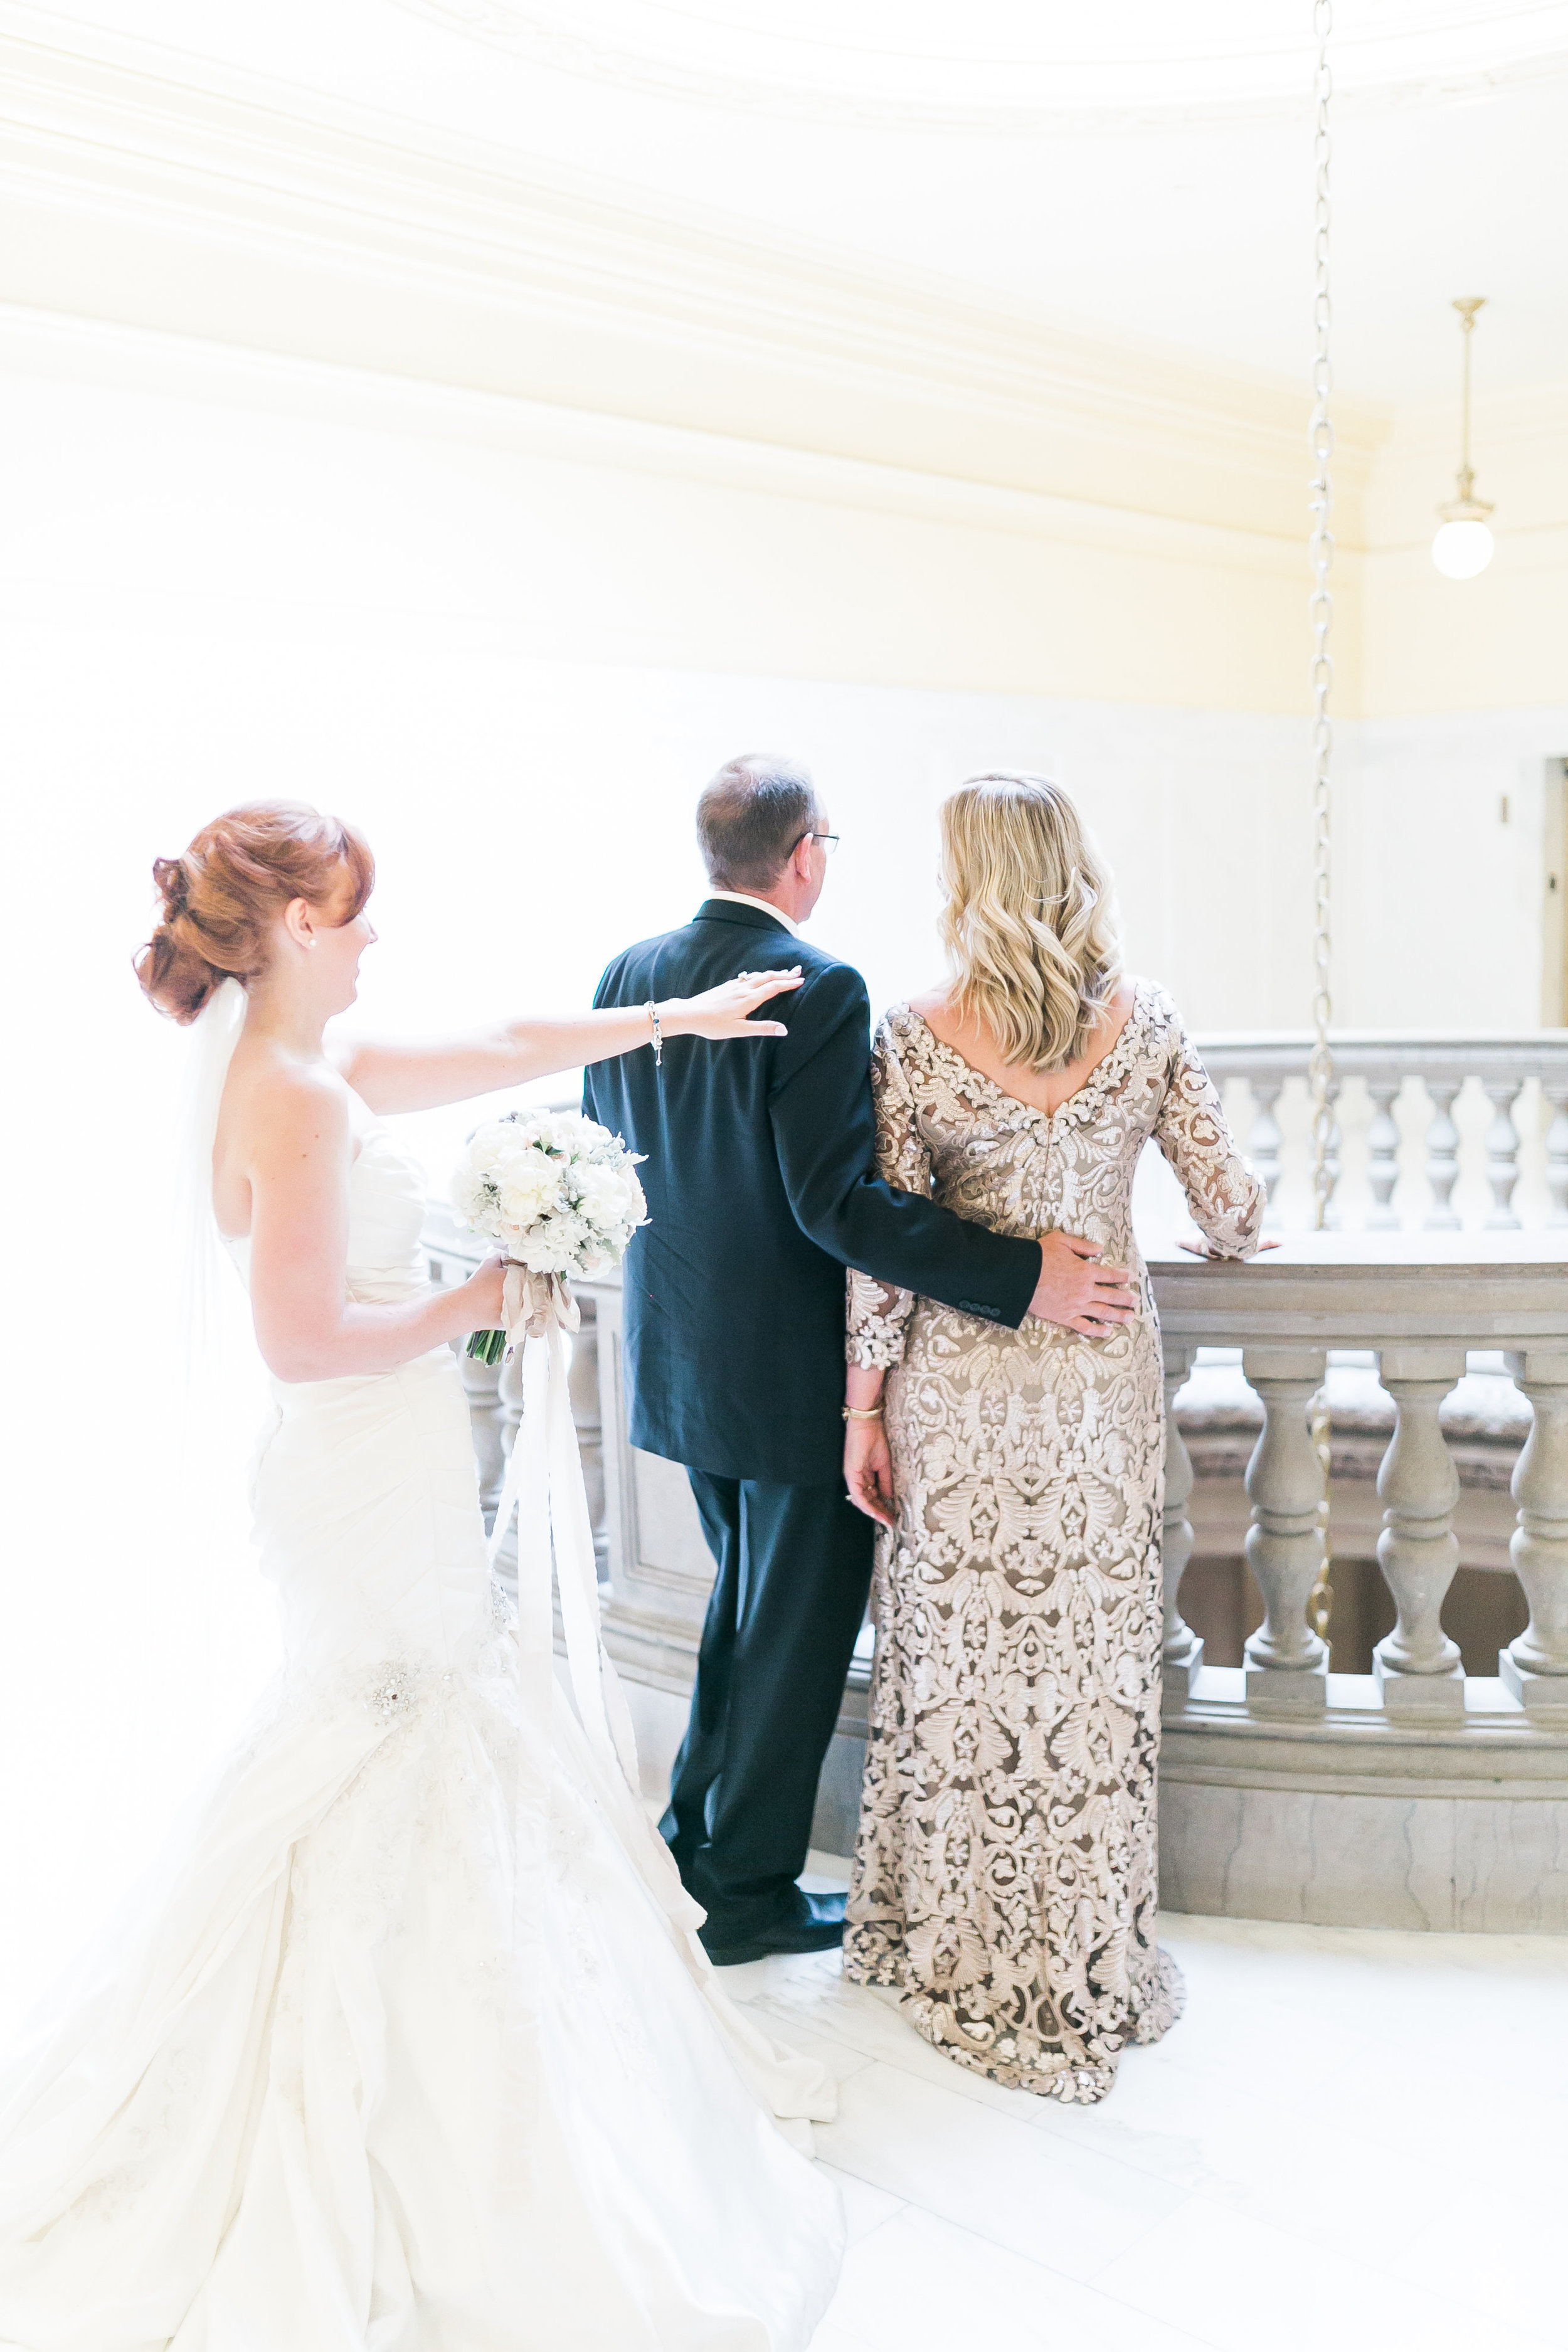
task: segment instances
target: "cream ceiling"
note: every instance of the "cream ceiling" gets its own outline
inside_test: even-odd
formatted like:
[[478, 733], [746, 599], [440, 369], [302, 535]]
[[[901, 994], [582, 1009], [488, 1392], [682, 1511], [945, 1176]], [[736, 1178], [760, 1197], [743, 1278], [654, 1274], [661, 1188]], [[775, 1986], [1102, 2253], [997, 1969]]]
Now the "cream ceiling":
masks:
[[[0, 7], [0, 22], [51, 23], [77, 48], [97, 37], [160, 47], [169, 76], [221, 73], [228, 86], [347, 101], [396, 121], [599, 179], [618, 199], [705, 209], [729, 231], [831, 246], [847, 260], [931, 273], [1086, 329], [1299, 379], [1309, 344], [1310, 0], [268, 0], [267, 6], [215, 6], [212, 0], [87, 0], [73, 10]], [[1450, 395], [1458, 352], [1449, 299], [1464, 292], [1490, 298], [1476, 357], [1480, 389], [1568, 382], [1568, 5], [1562, 0], [1338, 0], [1335, 183], [1338, 375], [1348, 391], [1386, 404]]]
[[[958, 17], [947, 0], [793, 0], [787, 11], [767, 0], [403, 0], [410, 11], [542, 66], [656, 95], [771, 115], [910, 129], [1023, 133], [1167, 120], [1219, 121], [1239, 110], [1287, 112], [1298, 107], [1311, 45], [1310, 11], [1252, 0], [1206, 0], [1188, 10], [1162, 0], [1125, 0], [1088, 10], [1025, 0], [977, 0]], [[1487, 94], [1560, 71], [1568, 40], [1563, 8], [1547, 0], [1487, 6], [1462, 0], [1341, 0], [1334, 29], [1335, 56], [1349, 104], [1386, 106], [1446, 95]]]

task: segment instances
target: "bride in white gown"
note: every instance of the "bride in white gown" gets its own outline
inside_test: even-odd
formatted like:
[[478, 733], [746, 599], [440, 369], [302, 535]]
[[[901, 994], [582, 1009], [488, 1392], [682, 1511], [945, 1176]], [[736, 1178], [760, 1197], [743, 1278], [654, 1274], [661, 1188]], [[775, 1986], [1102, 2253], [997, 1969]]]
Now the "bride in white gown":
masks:
[[[155, 1883], [79, 1971], [0, 2083], [0, 2348], [19, 2352], [788, 2352], [806, 2345], [834, 2286], [842, 2246], [837, 2197], [798, 2147], [832, 2102], [820, 2069], [774, 2050], [719, 1993], [667, 1850], [553, 1685], [547, 1727], [519, 1714], [513, 1632], [491, 1595], [466, 1403], [449, 1340], [500, 1319], [499, 1260], [455, 1292], [433, 1293], [420, 1276], [421, 1171], [373, 1114], [453, 1100], [647, 1045], [647, 1012], [513, 1024], [446, 1050], [363, 1047], [335, 1071], [321, 1048], [323, 1024], [353, 1000], [372, 866], [357, 835], [295, 803], [234, 811], [157, 868], [165, 917], [139, 966], [148, 994], [196, 1029], [210, 1109], [195, 1122], [204, 1202], [247, 1279], [277, 1407], [255, 1468], [256, 1533], [282, 1611], [285, 1669]], [[773, 1030], [744, 1017], [782, 984], [773, 973], [660, 1009], [664, 1031], [729, 1039]], [[536, 1851], [519, 1855], [513, 1801], [521, 1759], [532, 1757], [543, 1792]]]

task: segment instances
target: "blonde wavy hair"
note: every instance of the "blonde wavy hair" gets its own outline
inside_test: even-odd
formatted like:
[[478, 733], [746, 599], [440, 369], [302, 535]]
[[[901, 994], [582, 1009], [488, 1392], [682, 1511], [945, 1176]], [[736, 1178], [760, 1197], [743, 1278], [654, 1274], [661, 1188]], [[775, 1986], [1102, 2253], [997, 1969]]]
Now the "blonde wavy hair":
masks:
[[939, 927], [953, 979], [949, 1002], [962, 1021], [976, 1020], [991, 1031], [1006, 1062], [1046, 1073], [1067, 1067], [1084, 1055], [1116, 992], [1122, 968], [1109, 875], [1068, 795], [1042, 776], [997, 771], [970, 778], [951, 793], [941, 808], [941, 877], [946, 896]]

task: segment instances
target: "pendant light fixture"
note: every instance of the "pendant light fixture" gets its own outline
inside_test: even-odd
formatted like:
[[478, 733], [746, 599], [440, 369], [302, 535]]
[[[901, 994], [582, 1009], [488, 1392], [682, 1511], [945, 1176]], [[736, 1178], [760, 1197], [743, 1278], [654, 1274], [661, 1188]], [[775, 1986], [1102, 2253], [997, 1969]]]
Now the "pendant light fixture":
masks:
[[1460, 315], [1464, 351], [1461, 462], [1458, 476], [1458, 498], [1437, 509], [1443, 520], [1432, 543], [1432, 557], [1437, 571], [1451, 580], [1468, 580], [1483, 571], [1491, 559], [1495, 543], [1487, 519], [1493, 511], [1492, 505], [1473, 497], [1474, 473], [1470, 461], [1471, 343], [1476, 316], [1487, 298], [1462, 298], [1452, 304]]

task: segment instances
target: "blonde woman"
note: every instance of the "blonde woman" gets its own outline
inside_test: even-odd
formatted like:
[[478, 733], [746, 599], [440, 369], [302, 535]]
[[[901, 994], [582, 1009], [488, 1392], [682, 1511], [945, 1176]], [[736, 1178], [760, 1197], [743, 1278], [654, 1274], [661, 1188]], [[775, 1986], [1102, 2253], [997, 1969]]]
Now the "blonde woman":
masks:
[[888, 1013], [874, 1045], [880, 1175], [1005, 1234], [1077, 1235], [1126, 1286], [1074, 1323], [999, 1328], [854, 1273], [849, 1277], [846, 1475], [852, 1500], [879, 1523], [869, 1749], [845, 1938], [846, 1975], [896, 1990], [917, 2029], [958, 2063], [1005, 2084], [1088, 2105], [1109, 2093], [1125, 2043], [1157, 2040], [1181, 2011], [1181, 1979], [1156, 1942], [1155, 1793], [1161, 1652], [1162, 1377], [1158, 1322], [1130, 1220], [1133, 1171], [1149, 1137], [1163, 1150], [1214, 1252], [1243, 1259], [1256, 1249], [1265, 1195], [1230, 1135], [1217, 1096], [1163, 991], [1122, 973], [1106, 872], [1067, 794], [1038, 776], [996, 772], [965, 782], [941, 810], [947, 986]]

